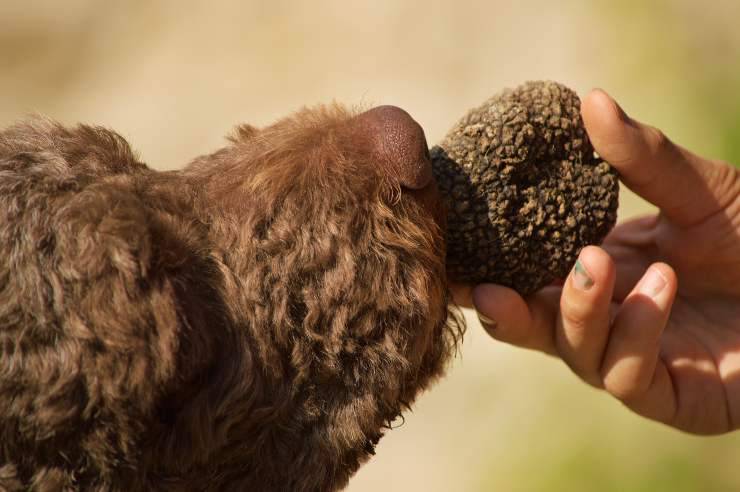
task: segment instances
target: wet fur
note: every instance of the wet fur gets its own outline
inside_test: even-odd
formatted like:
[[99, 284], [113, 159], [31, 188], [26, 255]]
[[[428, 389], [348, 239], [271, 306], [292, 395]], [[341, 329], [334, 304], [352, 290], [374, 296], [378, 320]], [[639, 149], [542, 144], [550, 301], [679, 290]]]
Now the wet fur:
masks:
[[347, 129], [351, 112], [336, 106], [304, 110], [267, 128], [238, 127], [228, 147], [197, 159], [180, 172], [155, 172], [139, 162], [123, 138], [106, 129], [84, 126], [69, 129], [40, 118], [0, 132], [0, 490], [202, 490], [319, 491], [339, 489], [369, 456], [386, 428], [443, 370], [462, 330], [458, 315], [448, 307], [443, 230], [427, 212], [353, 145], [354, 136]]

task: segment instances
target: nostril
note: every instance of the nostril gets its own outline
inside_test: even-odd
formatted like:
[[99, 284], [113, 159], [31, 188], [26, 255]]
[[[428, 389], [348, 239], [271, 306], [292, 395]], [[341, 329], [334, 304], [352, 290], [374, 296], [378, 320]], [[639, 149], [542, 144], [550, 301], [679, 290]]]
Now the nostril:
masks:
[[411, 189], [421, 189], [427, 186], [432, 180], [432, 168], [427, 144], [423, 130], [419, 124], [405, 111], [395, 106], [380, 106], [356, 116], [356, 121], [360, 132], [364, 136], [363, 140], [370, 144], [369, 150], [386, 172], [397, 178], [402, 186]]

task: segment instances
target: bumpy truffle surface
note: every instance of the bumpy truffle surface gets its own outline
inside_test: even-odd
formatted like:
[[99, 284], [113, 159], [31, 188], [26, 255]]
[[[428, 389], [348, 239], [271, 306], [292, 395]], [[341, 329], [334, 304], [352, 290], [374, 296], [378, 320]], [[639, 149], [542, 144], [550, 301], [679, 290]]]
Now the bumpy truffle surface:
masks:
[[493, 282], [509, 286], [524, 294], [531, 293], [567, 274], [581, 249], [587, 245], [600, 243], [615, 223], [618, 198], [618, 177], [615, 170], [596, 156], [580, 118], [580, 100], [572, 90], [556, 82], [538, 81], [527, 83], [513, 90], [505, 90], [469, 112], [455, 125], [439, 145], [431, 150], [434, 173], [448, 209], [447, 270], [451, 279], [476, 283]]

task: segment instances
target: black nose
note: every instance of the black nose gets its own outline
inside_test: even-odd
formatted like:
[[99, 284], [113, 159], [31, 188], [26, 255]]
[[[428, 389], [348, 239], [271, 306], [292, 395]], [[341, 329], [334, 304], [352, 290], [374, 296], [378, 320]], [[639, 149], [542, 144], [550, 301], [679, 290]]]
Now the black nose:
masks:
[[432, 168], [425, 136], [422, 128], [406, 111], [394, 106], [379, 106], [356, 116], [356, 124], [370, 146], [369, 150], [383, 168], [390, 174], [396, 177], [401, 185], [407, 188], [416, 190], [426, 187], [432, 180]]

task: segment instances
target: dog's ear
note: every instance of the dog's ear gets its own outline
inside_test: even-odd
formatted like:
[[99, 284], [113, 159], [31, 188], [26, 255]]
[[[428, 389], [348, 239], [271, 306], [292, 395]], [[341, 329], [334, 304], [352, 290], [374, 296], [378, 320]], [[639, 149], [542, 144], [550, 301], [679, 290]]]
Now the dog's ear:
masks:
[[[206, 230], [180, 211], [188, 209], [189, 190], [172, 187], [133, 158], [125, 141], [109, 131], [86, 127], [67, 130], [52, 124], [35, 124], [0, 133], [0, 330], [10, 343], [0, 344], [0, 361], [13, 360], [13, 370], [0, 374], [0, 490], [15, 490], [16, 472], [12, 460], [23, 464], [23, 472], [39, 489], [58, 490], [65, 482], [74, 483], [75, 469], [90, 472], [79, 484], [83, 489], [96, 473], [105, 485], [112, 463], [170, 463], [202, 459], [214, 446], [222, 433], [195, 425], [172, 438], [148, 433], [152, 414], [175, 429], [180, 421], [202, 423], [213, 413], [214, 398], [201, 397], [203, 403], [196, 409], [190, 389], [217, 385], [198, 384], [212, 376], [236, 387], [217, 364], [235, 344], [220, 317], [227, 313], [218, 290], [219, 281], [217, 261], [205, 255]], [[143, 439], [151, 443], [151, 458], [139, 451]], [[166, 395], [189, 406], [165, 407]], [[48, 452], [66, 459], [50, 465]], [[223, 385], [211, 390], [218, 395]], [[91, 179], [107, 173], [106, 179]]]
[[236, 127], [228, 138], [228, 140], [234, 143], [238, 143], [247, 141], [254, 137], [259, 131], [259, 129], [251, 125], [247, 124], [241, 124]]

